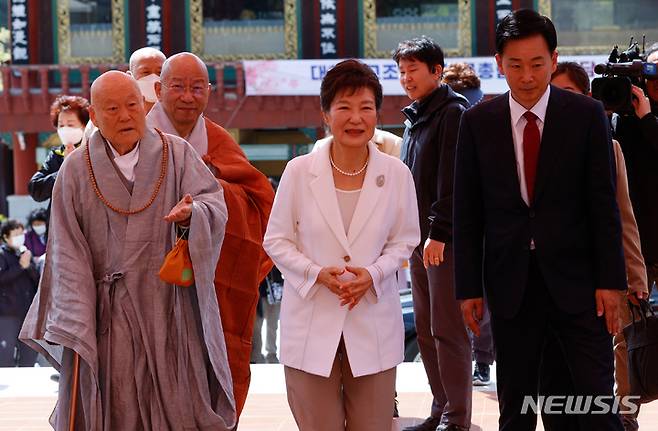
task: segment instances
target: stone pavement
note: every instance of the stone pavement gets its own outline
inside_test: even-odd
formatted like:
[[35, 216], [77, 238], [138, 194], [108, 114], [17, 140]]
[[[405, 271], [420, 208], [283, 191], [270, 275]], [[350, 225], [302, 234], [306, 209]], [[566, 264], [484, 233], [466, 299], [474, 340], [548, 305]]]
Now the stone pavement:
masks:
[[[50, 368], [0, 368], [0, 431], [50, 431], [48, 419], [56, 400], [57, 384], [51, 381], [49, 377], [54, 371]], [[250, 392], [240, 423], [239, 431], [293, 431], [297, 430], [287, 404], [282, 365], [264, 365], [252, 365], [252, 383]], [[392, 425], [392, 431], [397, 431], [405, 426], [423, 420], [428, 414], [432, 400], [421, 363], [404, 363], [398, 367], [397, 384], [399, 407], [402, 418]], [[473, 395], [473, 408], [472, 431], [493, 431], [497, 429], [498, 410], [494, 384], [483, 389], [475, 388]], [[658, 431], [658, 401], [642, 407], [640, 418], [640, 431]], [[540, 420], [537, 430], [543, 430]]]

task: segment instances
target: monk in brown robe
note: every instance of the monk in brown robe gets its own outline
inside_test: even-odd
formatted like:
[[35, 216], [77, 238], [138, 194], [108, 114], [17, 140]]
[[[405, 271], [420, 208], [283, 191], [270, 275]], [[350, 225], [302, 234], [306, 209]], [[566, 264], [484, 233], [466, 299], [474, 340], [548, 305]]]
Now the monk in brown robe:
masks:
[[[71, 420], [76, 430], [108, 431], [113, 430], [232, 430], [236, 421], [232, 384], [213, 280], [228, 215], [220, 186], [191, 146], [181, 139], [146, 127], [142, 97], [135, 79], [124, 73], [111, 70], [94, 81], [91, 90], [91, 117], [98, 128], [86, 143], [67, 157], [59, 172], [53, 195], [47, 260], [39, 289], [19, 337], [46, 357], [61, 374], [57, 405], [50, 422], [57, 431], [69, 430]], [[163, 282], [157, 273], [178, 235], [187, 235], [195, 285], [182, 287]]]
[[262, 249], [262, 242], [273, 201], [274, 193], [266, 177], [250, 164], [244, 153], [226, 130], [204, 117], [203, 113], [207, 106], [210, 93], [210, 86], [206, 65], [192, 53], [181, 53], [168, 58], [163, 66], [159, 83], [155, 84], [158, 100], [147, 117], [147, 123], [164, 131], [184, 138], [195, 148], [222, 185], [229, 214], [225, 237], [215, 275], [215, 287], [219, 304], [233, 382], [238, 417], [246, 400], [251, 375], [249, 366], [256, 305], [259, 299], [259, 285], [273, 265]]

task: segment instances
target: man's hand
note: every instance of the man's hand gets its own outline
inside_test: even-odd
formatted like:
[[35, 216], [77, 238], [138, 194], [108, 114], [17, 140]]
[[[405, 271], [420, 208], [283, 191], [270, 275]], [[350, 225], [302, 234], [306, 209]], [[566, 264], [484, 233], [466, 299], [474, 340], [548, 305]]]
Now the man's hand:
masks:
[[651, 107], [649, 98], [645, 95], [642, 89], [634, 85], [632, 87], [632, 103], [637, 117], [641, 119], [646, 115], [651, 112]]
[[341, 297], [341, 306], [349, 304], [349, 310], [353, 309], [360, 301], [369, 289], [373, 288], [373, 281], [369, 272], [364, 268], [346, 266], [345, 270], [355, 275], [356, 278], [342, 284], [341, 289], [342, 292]]
[[164, 217], [164, 220], [168, 222], [176, 223], [182, 226], [188, 226], [192, 212], [192, 207], [193, 199], [190, 194], [186, 194], [172, 209], [167, 216]]
[[629, 289], [626, 294], [627, 295], [627, 299], [633, 304], [639, 307], [640, 306], [639, 301], [642, 300], [647, 300], [649, 297], [649, 292], [647, 291], [634, 291]]
[[332, 292], [336, 295], [340, 297], [343, 293], [341, 289], [341, 283], [337, 277], [344, 273], [343, 269], [336, 267], [323, 267], [317, 277], [317, 282], [325, 286]]
[[19, 258], [19, 262], [20, 266], [24, 269], [26, 269], [30, 266], [31, 262], [32, 254], [29, 250], [25, 250], [20, 256]]
[[613, 336], [618, 334], [621, 329], [620, 307], [624, 291], [604, 289], [597, 289], [595, 293], [597, 312], [597, 317], [605, 316], [608, 332]]
[[66, 158], [71, 152], [75, 150], [75, 145], [73, 144], [65, 144], [65, 148], [63, 153], [63, 157]]
[[444, 255], [445, 243], [435, 240], [428, 238], [424, 244], [423, 255], [423, 262], [426, 269], [431, 265], [439, 266], [444, 260]]
[[481, 321], [483, 317], [483, 298], [479, 298], [467, 299], [461, 301], [460, 305], [464, 321], [468, 328], [472, 331], [475, 336], [480, 337], [480, 330], [479, 321]]

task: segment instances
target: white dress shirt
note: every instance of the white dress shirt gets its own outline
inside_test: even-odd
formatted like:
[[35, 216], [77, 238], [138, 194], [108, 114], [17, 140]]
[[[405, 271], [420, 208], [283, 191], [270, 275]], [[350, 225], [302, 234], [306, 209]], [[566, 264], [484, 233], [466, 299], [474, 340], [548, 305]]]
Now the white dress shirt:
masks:
[[[509, 92], [509, 100], [513, 141], [517, 165], [517, 170], [520, 186], [520, 191], [524, 201], [529, 206], [529, 201], [524, 166], [524, 156], [523, 139], [524, 129], [527, 123], [524, 115], [528, 110], [515, 100]], [[538, 118], [537, 123], [540, 135], [540, 140], [543, 135], [544, 122], [550, 93], [550, 84], [542, 96], [530, 110]]]

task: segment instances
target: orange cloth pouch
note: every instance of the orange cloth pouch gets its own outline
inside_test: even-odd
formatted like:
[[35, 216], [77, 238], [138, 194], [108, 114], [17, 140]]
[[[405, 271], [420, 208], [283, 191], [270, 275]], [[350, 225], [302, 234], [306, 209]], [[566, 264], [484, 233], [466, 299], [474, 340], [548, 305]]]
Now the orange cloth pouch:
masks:
[[179, 238], [171, 251], [167, 254], [159, 272], [159, 276], [162, 281], [179, 286], [188, 287], [194, 283], [194, 276], [192, 263], [189, 252], [188, 241], [184, 239]]

